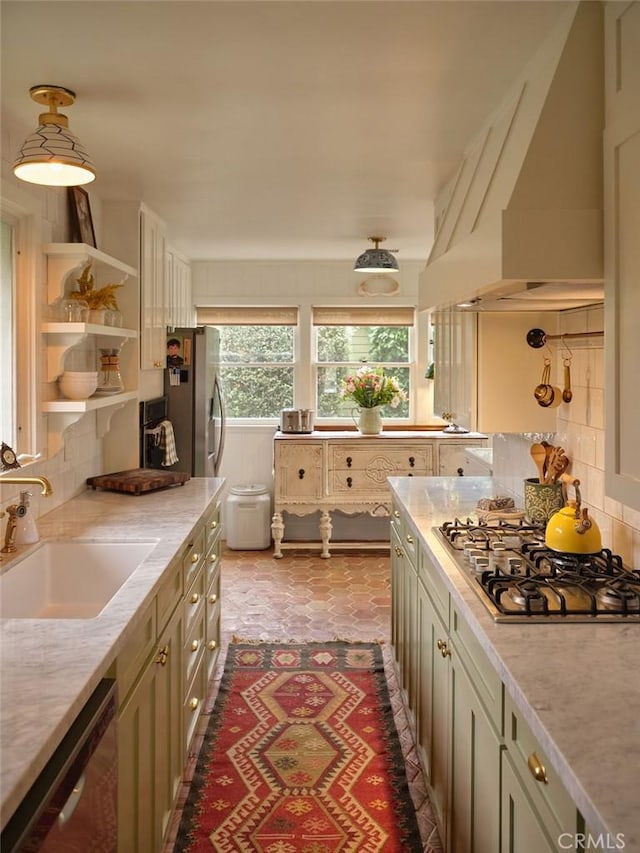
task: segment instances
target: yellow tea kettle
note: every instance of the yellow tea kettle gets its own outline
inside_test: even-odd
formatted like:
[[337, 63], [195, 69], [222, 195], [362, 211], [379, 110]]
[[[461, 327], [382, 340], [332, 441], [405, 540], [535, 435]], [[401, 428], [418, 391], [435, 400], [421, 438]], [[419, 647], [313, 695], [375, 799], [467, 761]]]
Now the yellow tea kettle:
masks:
[[602, 548], [601, 533], [595, 521], [589, 516], [587, 507], [581, 507], [581, 496], [579, 488], [580, 481], [564, 473], [560, 478], [563, 483], [573, 485], [575, 492], [575, 500], [567, 500], [566, 505], [552, 516], [547, 523], [545, 534], [545, 545], [552, 550], [565, 553], [586, 555], [599, 552]]

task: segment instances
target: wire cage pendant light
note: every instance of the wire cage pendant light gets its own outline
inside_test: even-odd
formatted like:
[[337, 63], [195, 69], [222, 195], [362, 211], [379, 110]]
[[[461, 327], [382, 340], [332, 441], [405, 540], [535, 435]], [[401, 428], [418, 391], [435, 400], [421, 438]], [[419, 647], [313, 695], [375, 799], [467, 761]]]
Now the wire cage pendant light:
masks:
[[26, 182], [48, 186], [76, 186], [89, 183], [95, 179], [95, 168], [83, 145], [74, 134], [69, 131], [67, 117], [57, 111], [59, 107], [65, 107], [74, 103], [76, 97], [74, 92], [63, 87], [41, 84], [29, 89], [31, 98], [37, 103], [48, 106], [48, 112], [42, 113], [39, 118], [39, 126], [24, 142], [13, 165], [14, 174], [20, 179]]
[[399, 268], [397, 261], [391, 252], [387, 250], [379, 248], [379, 244], [385, 240], [385, 237], [369, 237], [368, 239], [374, 243], [374, 248], [369, 248], [358, 257], [353, 268], [355, 272], [372, 273], [398, 272]]

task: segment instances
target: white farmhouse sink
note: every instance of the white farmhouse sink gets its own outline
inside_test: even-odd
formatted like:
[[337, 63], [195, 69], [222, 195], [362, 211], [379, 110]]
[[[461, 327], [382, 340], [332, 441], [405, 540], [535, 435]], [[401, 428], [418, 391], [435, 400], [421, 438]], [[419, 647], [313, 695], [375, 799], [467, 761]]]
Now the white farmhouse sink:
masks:
[[83, 541], [61, 542], [44, 542], [39, 548], [11, 566], [0, 578], [0, 618], [51, 619], [89, 619], [98, 615], [155, 546], [156, 542], [91, 542]]

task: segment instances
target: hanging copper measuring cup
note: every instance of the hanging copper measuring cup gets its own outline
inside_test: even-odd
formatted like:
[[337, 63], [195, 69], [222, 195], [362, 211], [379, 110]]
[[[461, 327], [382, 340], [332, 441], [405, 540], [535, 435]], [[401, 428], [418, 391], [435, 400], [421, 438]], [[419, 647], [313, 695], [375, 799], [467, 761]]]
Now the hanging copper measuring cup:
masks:
[[571, 402], [573, 394], [572, 395], [570, 372], [571, 358], [563, 358], [564, 372], [564, 388], [562, 394], [562, 398], [563, 402], [567, 403]]

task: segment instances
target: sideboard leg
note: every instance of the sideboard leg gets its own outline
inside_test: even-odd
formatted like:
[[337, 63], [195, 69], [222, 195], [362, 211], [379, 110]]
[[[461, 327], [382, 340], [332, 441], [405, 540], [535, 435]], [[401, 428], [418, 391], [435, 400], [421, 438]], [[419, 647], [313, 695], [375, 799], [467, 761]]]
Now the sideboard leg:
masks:
[[282, 558], [281, 544], [284, 536], [284, 525], [282, 513], [277, 512], [272, 516], [271, 532], [274, 543], [274, 558]]
[[321, 515], [319, 524], [319, 528], [322, 544], [321, 558], [328, 558], [331, 556], [329, 550], [329, 543], [332, 531], [332, 526], [330, 514], [328, 511], [321, 511]]

